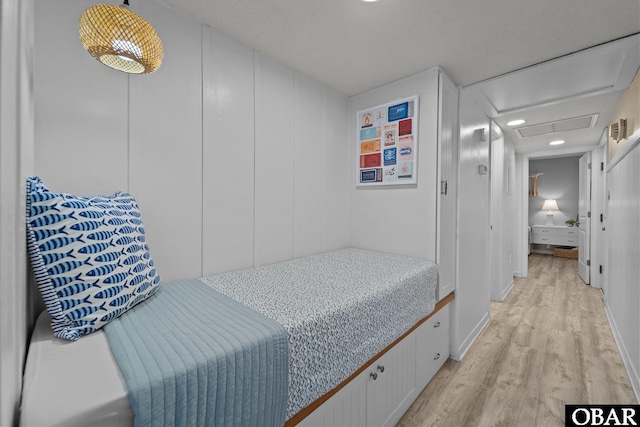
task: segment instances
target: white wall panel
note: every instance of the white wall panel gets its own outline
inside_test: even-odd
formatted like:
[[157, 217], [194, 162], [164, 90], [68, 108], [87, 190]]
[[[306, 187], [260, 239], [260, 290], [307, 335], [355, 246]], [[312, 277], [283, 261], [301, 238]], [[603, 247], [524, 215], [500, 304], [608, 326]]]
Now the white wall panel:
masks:
[[255, 132], [255, 226], [254, 261], [255, 265], [262, 265], [293, 258], [294, 188], [293, 182], [294, 170], [294, 73], [282, 65], [257, 53], [255, 57]]
[[348, 126], [348, 102], [345, 96], [329, 89], [326, 93], [326, 101], [324, 107], [323, 123], [324, 137], [324, 164], [325, 168], [324, 183], [324, 206], [325, 212], [324, 233], [325, 250], [332, 250], [346, 247], [349, 243], [349, 217], [348, 212], [349, 190], [353, 184], [350, 179], [352, 175], [349, 168], [350, 150]]
[[155, 73], [147, 75], [131, 75], [130, 80], [130, 145], [129, 160], [130, 190], [139, 202], [145, 223], [147, 238], [152, 254], [163, 281], [201, 276], [202, 268], [202, 81], [201, 25], [193, 20], [180, 16], [170, 9], [155, 2], [141, 3], [140, 13], [155, 27], [163, 42], [165, 57], [162, 65]]
[[640, 301], [640, 286], [639, 282], [640, 272], [640, 146], [636, 146], [608, 172], [607, 180], [609, 199], [606, 225], [609, 251], [605, 273], [606, 288], [605, 299], [608, 316], [637, 397], [640, 393], [640, 337], [638, 325], [640, 324], [640, 313], [637, 308]]
[[80, 194], [108, 194], [118, 190], [127, 190], [127, 129], [128, 121], [127, 74], [106, 67], [87, 53], [80, 42], [78, 34], [78, 24], [80, 15], [96, 2], [85, 0], [65, 0], [55, 1], [37, 0], [35, 10], [35, 52], [36, 56], [34, 78], [35, 108], [35, 171], [52, 190]]
[[0, 5], [0, 92], [0, 194], [0, 335], [0, 415], [0, 425], [5, 426], [17, 425], [19, 404], [22, 388], [22, 369], [26, 354], [31, 323], [28, 318], [32, 315], [30, 302], [31, 291], [26, 270], [25, 177], [33, 172], [33, 127], [34, 121], [32, 83], [33, 61], [33, 2], [29, 0], [1, 0]]
[[295, 106], [294, 117], [295, 131], [294, 210], [294, 257], [310, 255], [324, 250], [324, 233], [325, 209], [324, 178], [327, 173], [324, 154], [324, 123], [323, 119], [326, 88], [318, 83], [296, 73], [295, 78]]
[[[458, 282], [456, 290], [456, 297], [452, 304], [451, 349], [451, 357], [459, 361], [489, 321], [490, 297], [489, 267], [490, 263], [489, 253], [490, 193], [489, 174], [482, 175], [478, 172], [480, 165], [490, 165], [489, 135], [490, 123], [482, 111], [472, 100], [466, 91], [462, 88], [460, 99], [459, 193], [458, 218]], [[485, 141], [481, 141], [479, 129], [483, 129], [486, 136]]]
[[253, 51], [205, 26], [203, 30], [203, 156], [203, 276], [253, 266], [254, 210], [254, 74]]
[[[435, 68], [350, 99], [349, 114], [349, 172], [348, 182], [349, 190], [349, 225], [351, 246], [426, 258], [432, 260], [436, 259], [436, 215], [437, 194], [439, 187], [437, 180], [438, 72]], [[398, 99], [415, 95], [419, 95], [418, 156], [417, 175], [418, 183], [414, 185], [374, 187], [356, 187], [356, 115], [358, 111]]]

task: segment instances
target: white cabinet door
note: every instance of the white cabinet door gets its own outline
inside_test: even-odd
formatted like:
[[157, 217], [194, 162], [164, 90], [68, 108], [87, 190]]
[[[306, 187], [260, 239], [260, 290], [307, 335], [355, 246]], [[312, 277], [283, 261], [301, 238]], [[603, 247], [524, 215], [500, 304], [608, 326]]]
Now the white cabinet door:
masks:
[[313, 427], [394, 426], [411, 405], [417, 396], [415, 366], [415, 337], [413, 333], [381, 357], [301, 422], [298, 426]]
[[439, 273], [438, 298], [442, 299], [451, 292], [455, 290], [456, 246], [456, 236], [457, 182], [458, 122], [458, 89], [444, 73], [439, 74], [439, 108], [440, 112], [438, 126], [438, 171], [440, 186], [440, 194], [438, 200], [437, 252], [436, 257]]
[[344, 387], [298, 424], [298, 426], [311, 427], [340, 427], [363, 426], [367, 426], [367, 387], [369, 372], [367, 370], [356, 377]]
[[373, 427], [384, 426], [394, 426], [410, 406], [415, 398], [415, 337], [412, 335], [406, 338], [374, 363], [368, 370], [367, 395], [367, 426]]

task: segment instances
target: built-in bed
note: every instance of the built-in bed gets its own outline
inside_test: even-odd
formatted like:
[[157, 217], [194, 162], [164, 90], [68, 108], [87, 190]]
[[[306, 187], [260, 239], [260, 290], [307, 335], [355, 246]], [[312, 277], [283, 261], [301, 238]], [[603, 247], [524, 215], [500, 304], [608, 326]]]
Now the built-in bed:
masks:
[[[405, 359], [420, 364], [418, 333], [436, 313], [437, 270], [434, 263], [422, 259], [359, 249], [349, 248], [280, 263], [192, 280], [161, 284], [155, 295], [109, 323], [104, 328], [73, 342], [53, 337], [46, 312], [39, 317], [32, 338], [25, 369], [20, 425], [134, 425], [192, 425], [261, 425], [296, 424], [318, 407], [335, 401], [336, 395], [372, 365], [381, 376], [385, 368], [375, 364], [397, 343], [409, 342], [412, 350]], [[447, 298], [437, 305], [446, 305]]]

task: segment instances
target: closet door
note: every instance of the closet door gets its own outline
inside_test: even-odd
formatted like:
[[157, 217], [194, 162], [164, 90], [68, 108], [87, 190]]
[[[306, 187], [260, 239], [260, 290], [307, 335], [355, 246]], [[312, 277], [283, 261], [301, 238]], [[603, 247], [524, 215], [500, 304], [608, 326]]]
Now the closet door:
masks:
[[457, 183], [458, 113], [458, 90], [453, 83], [444, 73], [440, 72], [439, 77], [439, 107], [438, 130], [438, 171], [440, 190], [438, 201], [437, 230], [437, 247], [436, 260], [439, 270], [438, 298], [441, 299], [454, 290], [456, 286], [455, 269], [456, 265]]

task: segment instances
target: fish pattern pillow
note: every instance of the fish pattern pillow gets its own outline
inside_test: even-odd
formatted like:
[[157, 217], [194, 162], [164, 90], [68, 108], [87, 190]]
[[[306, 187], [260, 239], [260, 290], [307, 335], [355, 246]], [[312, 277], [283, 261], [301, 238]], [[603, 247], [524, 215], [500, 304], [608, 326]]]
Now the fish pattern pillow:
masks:
[[153, 295], [158, 289], [160, 277], [154, 266], [145, 237], [145, 233], [139, 207], [134, 198], [126, 193], [120, 192], [107, 196], [94, 196], [84, 197], [50, 191], [36, 175], [27, 179], [26, 215], [27, 219], [27, 246], [36, 281], [51, 319], [51, 324], [54, 335], [67, 340], [75, 340], [100, 328], [137, 304]]

